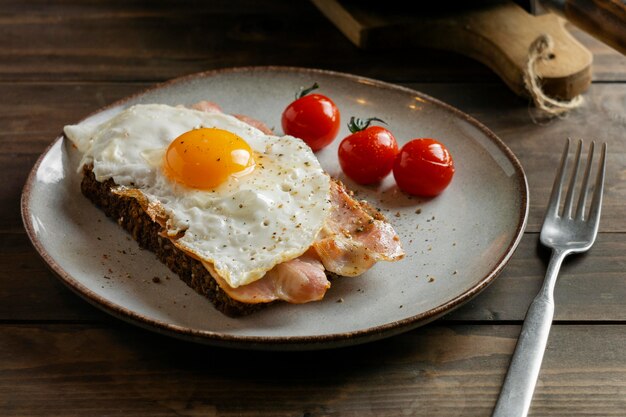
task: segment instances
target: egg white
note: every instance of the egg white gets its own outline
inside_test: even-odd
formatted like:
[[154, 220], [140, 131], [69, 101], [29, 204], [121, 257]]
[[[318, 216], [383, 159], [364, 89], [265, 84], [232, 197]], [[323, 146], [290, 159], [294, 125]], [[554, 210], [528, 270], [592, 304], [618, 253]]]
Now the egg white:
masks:
[[[83, 155], [79, 170], [86, 164], [92, 164], [96, 180], [103, 181], [112, 178], [115, 183], [126, 189], [137, 189], [153, 204], [160, 205], [167, 216], [167, 234], [173, 237], [183, 232], [183, 236], [174, 240], [175, 245], [213, 266], [215, 272], [233, 288], [258, 280], [276, 265], [301, 255], [312, 245], [330, 210], [330, 179], [308, 146], [299, 139], [289, 136], [282, 137], [267, 135], [229, 115], [203, 112], [195, 110], [158, 104], [132, 106], [102, 124], [92, 125], [84, 123], [65, 127], [64, 132]], [[212, 190], [192, 189], [171, 180], [162, 171], [163, 156], [171, 141], [183, 133], [199, 127], [214, 127], [232, 132], [246, 141], [253, 150], [256, 166], [252, 173], [239, 177], [233, 177]]]

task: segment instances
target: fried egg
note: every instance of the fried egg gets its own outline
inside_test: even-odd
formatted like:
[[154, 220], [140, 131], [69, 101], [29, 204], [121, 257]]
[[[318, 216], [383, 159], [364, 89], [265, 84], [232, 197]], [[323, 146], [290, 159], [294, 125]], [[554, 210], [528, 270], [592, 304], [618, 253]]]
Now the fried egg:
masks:
[[100, 182], [111, 179], [120, 187], [116, 191], [130, 196], [137, 192], [153, 206], [158, 207], [166, 217], [166, 232], [176, 246], [212, 267], [216, 274], [234, 288], [256, 281], [277, 264], [296, 258], [310, 248], [330, 211], [330, 179], [308, 146], [298, 138], [267, 135], [232, 116], [158, 104], [134, 105], [101, 124], [84, 123], [64, 127], [65, 135], [82, 154], [79, 170], [85, 165], [92, 165], [95, 177]]

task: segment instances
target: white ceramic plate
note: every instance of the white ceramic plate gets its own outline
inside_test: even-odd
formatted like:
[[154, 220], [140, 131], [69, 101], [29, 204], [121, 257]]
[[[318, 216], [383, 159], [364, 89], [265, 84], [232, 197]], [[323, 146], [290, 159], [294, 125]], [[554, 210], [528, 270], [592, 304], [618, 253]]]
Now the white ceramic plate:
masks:
[[357, 76], [317, 70], [279, 67], [255, 67], [219, 70], [176, 79], [119, 102], [90, 116], [89, 120], [105, 120], [125, 107], [138, 103], [190, 104], [205, 99], [219, 103], [226, 112], [251, 115], [280, 131], [280, 114], [299, 88], [319, 82], [322, 92], [333, 98], [344, 117], [340, 138], [349, 134], [345, 124], [349, 117], [379, 117], [385, 120], [401, 144], [415, 137], [436, 137], [447, 145], [456, 162], [456, 175], [445, 193], [431, 200], [412, 199], [397, 190], [391, 175], [378, 187], [359, 187], [341, 174], [336, 157], [338, 141], [317, 154], [324, 168], [381, 209], [399, 233], [408, 256], [397, 263], [380, 263], [361, 277], [336, 280], [323, 301], [302, 305], [277, 304], [244, 318], [229, 318], [216, 311], [202, 296], [196, 294], [156, 259], [154, 254], [140, 249], [123, 230], [80, 194], [77, 152], [60, 136], [36, 162], [23, 192], [22, 213], [26, 229], [37, 251], [66, 285], [93, 304], [118, 317], [159, 332], [206, 343], [248, 348], [283, 349], [308, 349], [332, 347], [375, 340], [415, 328], [461, 305], [486, 287], [504, 268], [523, 234], [528, 211], [528, 193], [524, 171], [510, 150], [489, 130], [469, 116], [441, 102], [413, 90]]

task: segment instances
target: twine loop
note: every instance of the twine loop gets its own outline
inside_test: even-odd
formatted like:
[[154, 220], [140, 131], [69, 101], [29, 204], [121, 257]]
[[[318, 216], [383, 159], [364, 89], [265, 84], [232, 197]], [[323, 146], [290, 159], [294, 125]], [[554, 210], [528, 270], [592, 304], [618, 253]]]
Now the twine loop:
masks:
[[558, 100], [550, 97], [545, 94], [540, 83], [540, 78], [537, 73], [535, 68], [536, 64], [539, 60], [549, 60], [554, 58], [553, 52], [554, 50], [554, 42], [551, 36], [546, 34], [542, 34], [530, 45], [528, 59], [524, 76], [524, 83], [526, 88], [530, 94], [536, 107], [548, 115], [553, 117], [562, 115], [573, 109], [580, 107], [584, 101], [583, 97], [579, 95], [569, 100]]

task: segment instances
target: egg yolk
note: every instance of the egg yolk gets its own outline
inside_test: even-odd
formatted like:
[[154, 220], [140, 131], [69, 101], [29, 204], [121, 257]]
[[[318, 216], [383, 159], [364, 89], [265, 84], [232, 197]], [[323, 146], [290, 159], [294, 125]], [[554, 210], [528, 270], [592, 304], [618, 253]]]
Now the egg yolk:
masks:
[[170, 178], [191, 188], [206, 189], [213, 189], [225, 181], [231, 176], [245, 175], [254, 169], [254, 161], [251, 148], [242, 138], [230, 132], [215, 128], [199, 128], [184, 133], [171, 142], [166, 152], [164, 160], [164, 170]]

